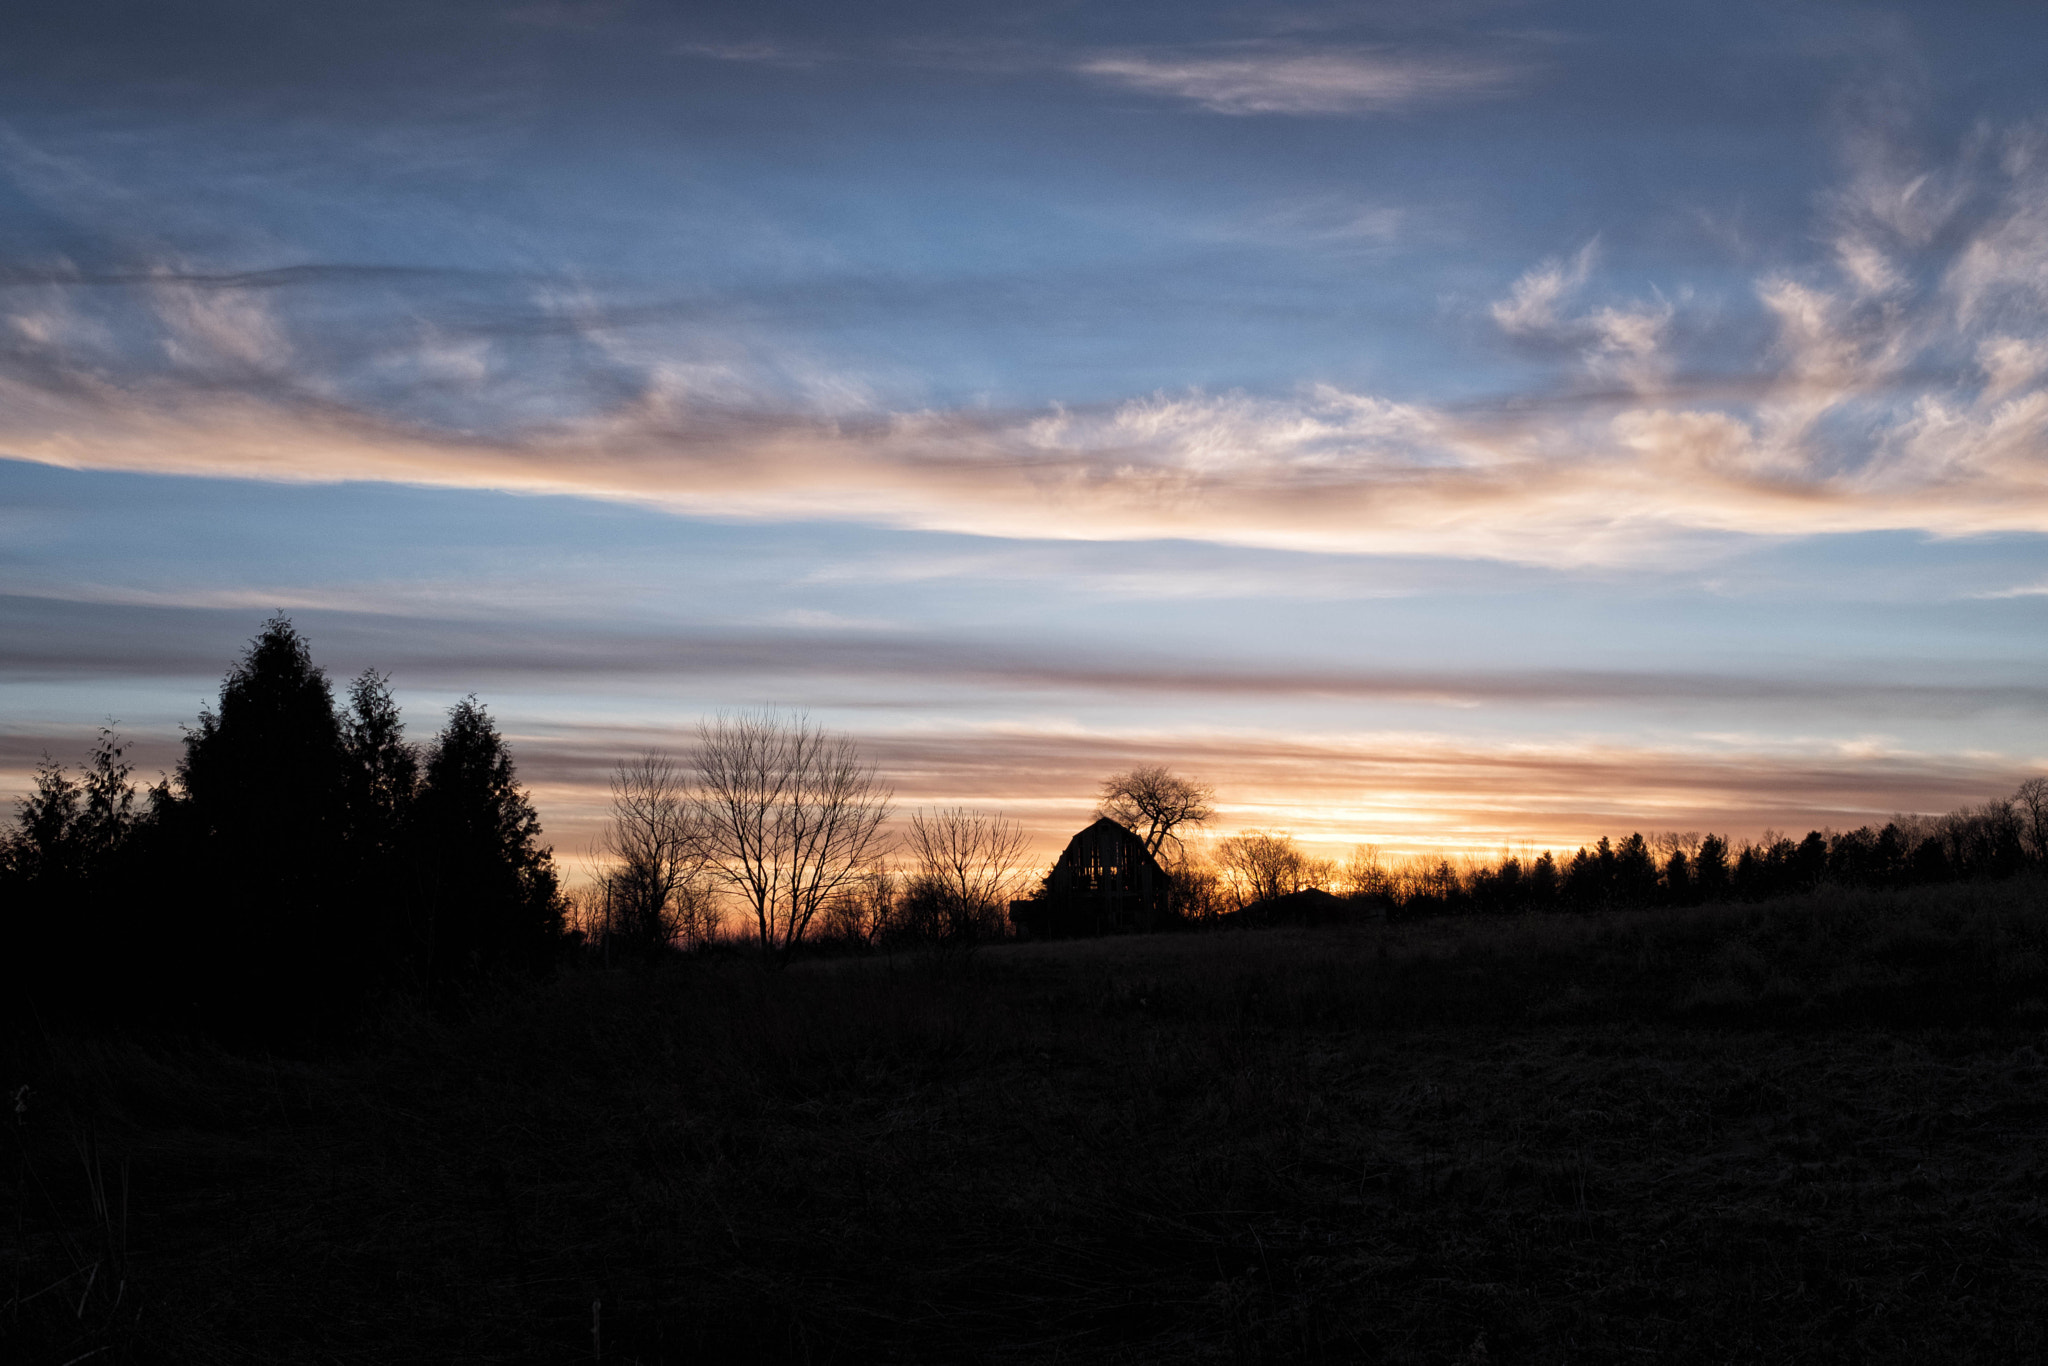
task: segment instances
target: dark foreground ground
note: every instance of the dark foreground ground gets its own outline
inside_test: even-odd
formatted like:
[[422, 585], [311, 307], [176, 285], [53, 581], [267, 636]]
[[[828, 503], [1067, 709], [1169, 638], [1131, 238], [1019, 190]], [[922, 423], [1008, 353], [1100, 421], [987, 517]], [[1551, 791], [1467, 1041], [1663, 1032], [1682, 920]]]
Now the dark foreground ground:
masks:
[[818, 961], [776, 974], [730, 958], [571, 978], [457, 1024], [397, 1020], [355, 1057], [307, 1062], [238, 1057], [191, 1045], [29, 1036], [0, 1056], [6, 1090], [30, 1086], [5, 1157], [13, 1201], [0, 1234], [14, 1298], [0, 1318], [0, 1358], [16, 1361], [399, 1362], [592, 1360], [595, 1300], [604, 1360], [1723, 1362], [2040, 1360], [2048, 1300], [2048, 897], [2036, 883], [1606, 918], [1208, 935], [991, 949], [963, 961]]

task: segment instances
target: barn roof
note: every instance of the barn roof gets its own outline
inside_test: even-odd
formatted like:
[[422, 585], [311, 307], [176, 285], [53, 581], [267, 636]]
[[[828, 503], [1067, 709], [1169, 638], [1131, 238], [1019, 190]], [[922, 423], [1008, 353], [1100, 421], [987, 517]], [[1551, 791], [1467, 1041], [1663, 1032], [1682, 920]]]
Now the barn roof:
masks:
[[1074, 835], [1066, 847], [1067, 853], [1073, 853], [1104, 841], [1111, 841], [1127, 846], [1134, 858], [1140, 858], [1159, 868], [1157, 861], [1145, 848], [1143, 838], [1121, 823], [1108, 816], [1102, 816]]

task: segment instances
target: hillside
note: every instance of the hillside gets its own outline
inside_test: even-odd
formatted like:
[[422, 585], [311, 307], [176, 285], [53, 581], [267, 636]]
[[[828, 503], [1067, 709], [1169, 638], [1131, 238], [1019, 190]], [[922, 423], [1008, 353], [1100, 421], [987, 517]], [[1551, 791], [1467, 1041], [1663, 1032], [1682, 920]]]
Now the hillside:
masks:
[[2024, 881], [1593, 918], [1463, 919], [1361, 930], [1252, 931], [997, 947], [967, 957], [812, 960], [779, 972], [715, 954], [652, 970], [570, 973], [541, 993], [479, 1001], [462, 1022], [390, 1015], [354, 1050], [325, 1058], [255, 1058], [164, 1039], [17, 1036], [0, 1081], [28, 1087], [11, 1136], [22, 1220], [0, 1229], [20, 1289], [0, 1324], [11, 1359], [120, 1361], [781, 1360], [2010, 1361], [2040, 1356], [2039, 1300], [2048, 1274], [2048, 1165], [2038, 1141], [2048, 1104], [2048, 887]]

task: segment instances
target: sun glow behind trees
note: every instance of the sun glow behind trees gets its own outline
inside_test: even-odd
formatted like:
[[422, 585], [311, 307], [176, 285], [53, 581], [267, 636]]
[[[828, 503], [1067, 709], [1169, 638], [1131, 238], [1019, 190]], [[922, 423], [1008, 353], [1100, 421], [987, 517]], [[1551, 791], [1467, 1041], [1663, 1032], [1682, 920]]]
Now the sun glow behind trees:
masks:
[[289, 608], [346, 675], [387, 668], [416, 715], [485, 689], [565, 854], [593, 848], [617, 759], [687, 746], [693, 720], [773, 698], [859, 740], [904, 805], [1004, 809], [1049, 856], [1105, 772], [1177, 764], [1217, 784], [1220, 830], [1284, 829], [1328, 858], [1361, 841], [1412, 852], [1572, 846], [1618, 828], [1850, 827], [2004, 792], [2046, 757], [2048, 298], [2039, 286], [2048, 186], [2033, 12], [1903, 3], [1886, 25], [1846, 25], [1803, 7], [1672, 4], [1654, 25], [1616, 22], [1614, 7], [1544, 1], [1510, 34], [1467, 7], [1339, 7], [1305, 26], [1240, 6], [1176, 5], [1125, 16], [1112, 36], [1090, 7], [870, 7], [854, 32], [825, 9], [523, 6], [482, 24], [437, 5], [357, 8], [326, 30], [195, 0], [180, 43], [77, 5], [12, 35], [0, 151], [0, 466], [9, 591], [0, 595], [0, 796], [29, 791], [38, 752], [83, 753], [93, 718], [122, 715], [143, 772], [174, 763], [178, 728], [255, 611]]

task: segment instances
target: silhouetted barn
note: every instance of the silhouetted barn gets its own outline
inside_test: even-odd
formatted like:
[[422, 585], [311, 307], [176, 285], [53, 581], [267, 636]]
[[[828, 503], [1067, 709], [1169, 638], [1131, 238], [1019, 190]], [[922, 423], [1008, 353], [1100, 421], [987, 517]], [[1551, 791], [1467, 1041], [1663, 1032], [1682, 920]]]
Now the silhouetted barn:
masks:
[[1137, 834], [1106, 816], [1074, 835], [1035, 897], [1011, 903], [1011, 919], [1020, 933], [1032, 937], [1061, 937], [1147, 931], [1166, 928], [1173, 920], [1170, 879]]

